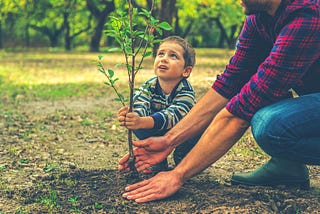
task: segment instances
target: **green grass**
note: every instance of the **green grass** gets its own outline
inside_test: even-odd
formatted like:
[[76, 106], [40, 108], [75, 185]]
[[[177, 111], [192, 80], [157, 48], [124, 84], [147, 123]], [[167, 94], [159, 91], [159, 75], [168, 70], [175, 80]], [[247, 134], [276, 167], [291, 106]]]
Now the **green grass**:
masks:
[[[91, 61], [98, 58], [99, 53], [85, 53], [73, 52], [69, 53], [38, 50], [39, 51], [30, 51], [12, 52], [0, 51], [0, 94], [2, 101], [0, 104], [0, 109], [7, 103], [18, 103], [23, 101], [44, 100], [52, 100], [79, 97], [94, 97], [113, 96], [113, 91], [104, 85], [105, 78], [97, 69], [97, 65]], [[205, 83], [209, 86], [212, 82], [211, 79], [219, 72], [223, 71], [224, 67], [232, 53], [230, 50], [218, 49], [197, 49], [197, 62], [191, 77], [189, 81], [195, 85], [203, 85], [203, 80], [210, 79]], [[123, 68], [115, 68], [116, 64], [123, 63], [123, 57], [120, 53], [104, 54], [103, 62], [105, 66], [114, 70], [116, 75], [120, 80], [118, 83], [120, 88], [125, 92], [122, 93], [127, 93], [127, 71]], [[153, 60], [150, 56], [145, 62], [143, 70], [139, 71], [136, 81], [136, 85], [140, 84], [150, 77], [154, 75], [152, 70]]]

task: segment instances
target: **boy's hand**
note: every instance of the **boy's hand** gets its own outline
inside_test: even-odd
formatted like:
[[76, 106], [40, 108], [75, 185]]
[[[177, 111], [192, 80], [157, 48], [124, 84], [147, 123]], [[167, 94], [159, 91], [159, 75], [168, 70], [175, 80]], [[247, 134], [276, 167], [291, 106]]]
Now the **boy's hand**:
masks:
[[119, 123], [120, 123], [120, 126], [125, 126], [126, 116], [129, 111], [129, 107], [127, 106], [125, 106], [119, 109], [117, 114]]
[[144, 128], [143, 125], [143, 121], [142, 117], [140, 117], [137, 113], [133, 112], [128, 112], [126, 115], [125, 119], [124, 124], [128, 129], [135, 130], [139, 129]]
[[117, 113], [118, 119], [119, 123], [120, 121], [120, 126], [124, 126], [129, 129], [134, 130], [144, 128], [143, 123], [143, 119], [137, 113], [133, 112], [129, 112], [129, 108], [128, 106], [124, 106], [118, 110], [118, 115]]
[[154, 127], [154, 121], [152, 117], [151, 116], [141, 117], [136, 113], [134, 112], [129, 112], [129, 107], [127, 106], [125, 106], [119, 109], [117, 114], [119, 123], [120, 123], [120, 126], [124, 126], [129, 129], [133, 130], [142, 129], [150, 129]]

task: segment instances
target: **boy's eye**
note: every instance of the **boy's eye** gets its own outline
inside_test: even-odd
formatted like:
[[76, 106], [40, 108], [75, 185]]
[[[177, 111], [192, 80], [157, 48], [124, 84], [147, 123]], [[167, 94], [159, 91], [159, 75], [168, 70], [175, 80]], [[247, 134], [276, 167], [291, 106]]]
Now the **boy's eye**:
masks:
[[178, 57], [175, 53], [171, 53], [173, 54], [170, 54], [170, 57], [174, 58], [178, 58]]
[[163, 56], [164, 54], [164, 52], [158, 52], [158, 56]]

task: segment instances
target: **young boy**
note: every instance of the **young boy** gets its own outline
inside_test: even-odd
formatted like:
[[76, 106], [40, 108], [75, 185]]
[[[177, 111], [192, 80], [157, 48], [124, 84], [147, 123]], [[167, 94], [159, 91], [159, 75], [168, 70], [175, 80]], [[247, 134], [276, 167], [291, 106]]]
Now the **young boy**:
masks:
[[[191, 73], [195, 63], [195, 52], [190, 44], [180, 37], [176, 36], [170, 36], [163, 40], [157, 51], [154, 63], [154, 72], [156, 76], [148, 80], [142, 85], [141, 90], [148, 92], [146, 93], [137, 92], [134, 96], [134, 107], [133, 112], [128, 113], [129, 107], [122, 107], [118, 112], [118, 118], [120, 125], [132, 130], [138, 139], [145, 139], [152, 136], [162, 136], [187, 114], [194, 105], [196, 101], [194, 91], [192, 87], [187, 80]], [[176, 148], [174, 152], [174, 158], [175, 164], [178, 164], [197, 142], [199, 137], [187, 142]], [[151, 168], [152, 171], [162, 171], [166, 169], [168, 165], [166, 160]]]

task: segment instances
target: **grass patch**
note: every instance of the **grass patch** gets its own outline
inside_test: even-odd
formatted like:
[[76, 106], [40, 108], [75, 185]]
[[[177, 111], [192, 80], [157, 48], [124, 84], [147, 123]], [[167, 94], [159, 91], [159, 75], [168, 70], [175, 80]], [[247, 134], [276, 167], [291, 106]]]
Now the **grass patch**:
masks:
[[[52, 100], [76, 97], [84, 97], [88, 96], [93, 97], [112, 96], [113, 92], [104, 86], [104, 76], [98, 72], [96, 64], [90, 61], [97, 59], [98, 53], [85, 53], [73, 52], [69, 53], [38, 50], [34, 51], [9, 52], [3, 51], [0, 52], [0, 95], [3, 102], [0, 103], [0, 109], [4, 104], [2, 103], [40, 100]], [[217, 73], [223, 71], [224, 67], [233, 51], [222, 49], [197, 49], [197, 63], [191, 78], [189, 80], [194, 85], [199, 85], [209, 87]], [[109, 67], [115, 71], [115, 75], [121, 80], [118, 83], [120, 88], [125, 91], [122, 93], [127, 93], [127, 74], [125, 68], [115, 68], [116, 64], [123, 63], [123, 56], [119, 53], [105, 53], [103, 61], [104, 65]], [[152, 68], [154, 60], [150, 57], [145, 60], [144, 67], [138, 74], [136, 84], [139, 85], [150, 77], [154, 75]]]

